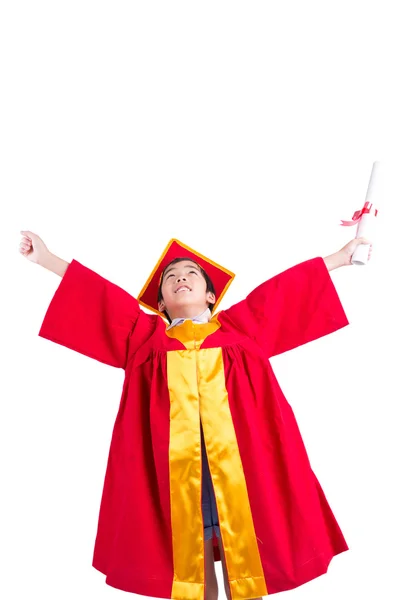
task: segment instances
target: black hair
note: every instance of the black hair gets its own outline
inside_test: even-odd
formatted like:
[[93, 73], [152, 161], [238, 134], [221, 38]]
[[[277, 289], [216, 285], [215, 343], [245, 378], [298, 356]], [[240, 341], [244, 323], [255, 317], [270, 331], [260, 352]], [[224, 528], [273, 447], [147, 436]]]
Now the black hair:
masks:
[[[167, 268], [176, 263], [184, 261], [188, 261], [197, 263], [192, 258], [186, 257], [180, 257], [172, 260], [163, 270], [158, 290], [158, 296], [157, 301], [160, 302], [163, 298], [161, 289], [164, 279], [164, 274]], [[215, 291], [214, 286], [210, 278], [205, 270], [199, 264], [198, 266], [206, 282], [206, 292], [212, 292], [215, 296]], [[166, 317], [169, 323], [173, 322], [172, 321], [167, 313], [164, 309], [163, 313]], [[211, 312], [213, 311], [214, 305], [213, 303], [208, 303], [208, 306]]]

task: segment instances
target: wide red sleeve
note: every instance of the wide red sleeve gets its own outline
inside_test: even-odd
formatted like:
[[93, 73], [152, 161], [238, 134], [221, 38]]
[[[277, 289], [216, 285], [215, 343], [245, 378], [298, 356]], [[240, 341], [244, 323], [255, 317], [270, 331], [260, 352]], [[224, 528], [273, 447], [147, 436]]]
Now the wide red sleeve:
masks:
[[225, 319], [232, 327], [236, 327], [251, 337], [266, 350], [268, 357], [272, 357], [329, 334], [349, 324], [348, 320], [329, 272], [322, 257], [317, 257], [296, 265], [276, 275], [255, 288], [244, 300], [221, 312], [220, 320]]
[[49, 340], [62, 345], [108, 365], [122, 368], [126, 366], [129, 337], [133, 331], [141, 310], [138, 301], [124, 290], [73, 259], [64, 274], [47, 310], [38, 335]]

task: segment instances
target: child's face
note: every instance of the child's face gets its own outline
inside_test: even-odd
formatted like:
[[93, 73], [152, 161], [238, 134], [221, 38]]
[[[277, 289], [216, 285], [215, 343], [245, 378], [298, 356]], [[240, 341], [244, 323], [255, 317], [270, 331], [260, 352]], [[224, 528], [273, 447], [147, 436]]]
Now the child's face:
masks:
[[215, 304], [215, 295], [210, 292], [206, 292], [207, 287], [206, 282], [199, 268], [196, 263], [188, 260], [184, 260], [176, 263], [168, 267], [165, 271], [161, 290], [163, 298], [159, 303], [158, 307], [160, 312], [167, 311], [171, 319], [179, 317], [193, 317], [204, 311], [207, 307], [209, 302]]

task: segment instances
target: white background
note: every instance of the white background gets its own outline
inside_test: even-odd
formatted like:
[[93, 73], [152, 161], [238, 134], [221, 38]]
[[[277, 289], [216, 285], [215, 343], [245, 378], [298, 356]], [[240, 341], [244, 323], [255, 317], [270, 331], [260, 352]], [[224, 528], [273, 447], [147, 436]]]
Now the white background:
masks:
[[[298, 262], [337, 251], [355, 235], [355, 229], [338, 226], [363, 206], [373, 161], [380, 160], [387, 164], [387, 191], [383, 194], [371, 261], [364, 267], [348, 266], [330, 272], [351, 325], [329, 336], [272, 359], [272, 366], [297, 418], [312, 464], [351, 550], [333, 558], [327, 574], [281, 596], [301, 600], [395, 599], [398, 590], [399, 538], [399, 349], [398, 238], [400, 101], [398, 83], [399, 35], [394, 2], [157, 2], [3, 2], [0, 9], [1, 295], [1, 427], [0, 596], [9, 600], [39, 597], [43, 600], [128, 598], [127, 594], [104, 584], [105, 577], [90, 566], [110, 440], [125, 374], [38, 337], [39, 326], [61, 278], [19, 255], [20, 230], [27, 229], [41, 236], [51, 251], [69, 262], [73, 257], [136, 296], [170, 237], [177, 238], [235, 272], [236, 277], [219, 310], [243, 298], [259, 283]], [[225, 598], [220, 561], [216, 565], [221, 598]]]

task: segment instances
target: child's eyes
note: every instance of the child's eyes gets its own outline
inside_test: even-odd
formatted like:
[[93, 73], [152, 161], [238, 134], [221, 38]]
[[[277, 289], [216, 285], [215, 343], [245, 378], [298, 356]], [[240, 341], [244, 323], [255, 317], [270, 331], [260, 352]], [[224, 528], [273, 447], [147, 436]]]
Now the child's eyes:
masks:
[[[193, 273], [197, 275], [197, 272], [193, 270], [191, 271], [189, 271], [189, 273]], [[167, 279], [171, 277], [172, 276], [173, 276], [175, 275], [171, 273], [171, 274], [167, 276]]]

